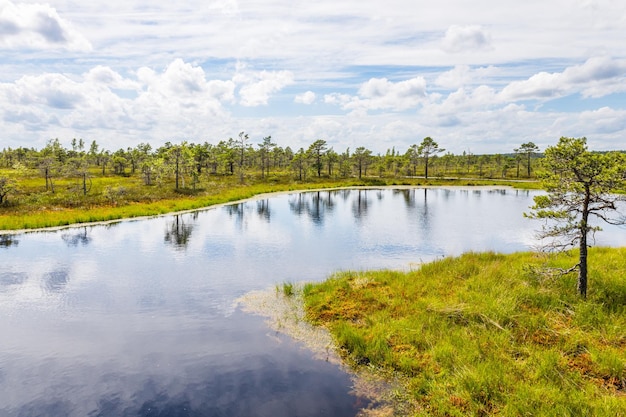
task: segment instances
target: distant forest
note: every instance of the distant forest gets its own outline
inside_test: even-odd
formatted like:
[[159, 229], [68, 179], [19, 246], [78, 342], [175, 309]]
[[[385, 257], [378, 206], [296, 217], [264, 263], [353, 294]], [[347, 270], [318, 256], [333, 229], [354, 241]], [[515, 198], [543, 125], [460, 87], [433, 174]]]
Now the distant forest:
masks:
[[534, 177], [535, 160], [541, 157], [539, 148], [532, 142], [524, 143], [507, 154], [477, 155], [467, 152], [457, 155], [447, 151], [429, 137], [403, 151], [392, 148], [384, 154], [375, 154], [364, 146], [337, 152], [323, 140], [315, 140], [309, 147], [296, 150], [278, 145], [268, 135], [259, 143], [253, 143], [243, 131], [234, 139], [223, 140], [215, 144], [206, 142], [199, 144], [184, 141], [176, 144], [168, 142], [156, 149], [147, 143], [114, 151], [105, 149], [94, 140], [88, 145], [81, 139], [73, 139], [69, 147], [64, 147], [58, 139], [52, 139], [40, 150], [20, 147], [15, 149], [5, 148], [0, 152], [0, 174], [18, 178], [22, 172], [36, 170], [45, 181], [46, 190], [53, 191], [56, 178], [86, 178], [96, 175], [138, 176], [147, 185], [171, 184], [176, 188], [193, 188], [199, 185], [206, 176], [233, 176], [243, 181], [252, 176], [267, 180], [277, 175], [292, 175], [295, 180], [305, 181], [314, 177], [331, 179], [373, 177], [412, 177], [504, 179], [528, 179]]

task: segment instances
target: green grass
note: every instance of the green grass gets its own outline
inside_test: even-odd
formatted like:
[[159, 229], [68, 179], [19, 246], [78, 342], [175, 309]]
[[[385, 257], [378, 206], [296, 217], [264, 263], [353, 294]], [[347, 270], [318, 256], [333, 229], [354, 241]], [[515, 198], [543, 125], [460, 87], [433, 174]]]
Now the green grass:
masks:
[[573, 253], [549, 256], [531, 253], [504, 255], [489, 253], [472, 253], [427, 264], [411, 272], [383, 271], [337, 273], [324, 283], [306, 285], [304, 293], [308, 319], [316, 323], [328, 327], [345, 357], [355, 366], [375, 367], [387, 376], [400, 377], [409, 393], [406, 403], [413, 404], [415, 416], [455, 416], [478, 415], [517, 416], [626, 416], [626, 248], [614, 249], [598, 248], [590, 252], [590, 288], [586, 301], [576, 295], [576, 276], [552, 277], [540, 273], [542, 266], [565, 267], [576, 262]]
[[282, 293], [283, 296], [287, 297], [291, 297], [295, 295], [295, 288], [293, 283], [289, 282], [283, 282], [281, 286], [277, 286], [276, 289], [277, 293]]

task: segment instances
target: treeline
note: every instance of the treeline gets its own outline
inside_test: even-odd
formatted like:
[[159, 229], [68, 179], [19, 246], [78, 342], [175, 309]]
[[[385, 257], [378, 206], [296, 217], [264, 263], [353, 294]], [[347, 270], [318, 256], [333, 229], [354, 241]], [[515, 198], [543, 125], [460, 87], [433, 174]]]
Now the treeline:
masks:
[[172, 179], [176, 188], [192, 187], [199, 182], [201, 175], [238, 175], [242, 181], [248, 175], [257, 175], [263, 178], [276, 173], [291, 172], [296, 180], [305, 180], [311, 176], [337, 178], [370, 176], [389, 177], [418, 176], [498, 178], [530, 178], [533, 174], [533, 160], [538, 157], [539, 148], [531, 142], [523, 144], [508, 154], [478, 155], [467, 152], [457, 155], [447, 152], [429, 137], [401, 152], [392, 147], [384, 154], [375, 154], [365, 147], [337, 152], [323, 140], [316, 140], [306, 149], [292, 150], [289, 146], [282, 147], [272, 141], [271, 136], [263, 138], [260, 143], [252, 144], [247, 134], [242, 132], [234, 139], [222, 140], [216, 144], [183, 142], [176, 144], [169, 142], [156, 149], [147, 143], [114, 151], [107, 150], [94, 140], [88, 145], [81, 139], [73, 139], [69, 148], [64, 147], [58, 139], [51, 139], [43, 149], [5, 148], [0, 154], [0, 167], [11, 169], [29, 168], [38, 170], [45, 179], [46, 189], [54, 191], [54, 178], [70, 175], [86, 177], [96, 168], [103, 174], [110, 173], [117, 175], [141, 175], [146, 185], [160, 185], [167, 179]]

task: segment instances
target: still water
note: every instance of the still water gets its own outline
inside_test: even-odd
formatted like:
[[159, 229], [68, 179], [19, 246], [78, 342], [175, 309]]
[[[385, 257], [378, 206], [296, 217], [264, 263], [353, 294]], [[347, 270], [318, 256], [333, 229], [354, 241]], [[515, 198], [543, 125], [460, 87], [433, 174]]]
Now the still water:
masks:
[[[350, 378], [334, 365], [313, 359], [312, 354], [286, 337], [269, 330], [262, 318], [243, 313], [234, 300], [251, 290], [264, 289], [285, 282], [321, 280], [336, 270], [374, 268], [408, 269], [418, 263], [471, 250], [509, 252], [531, 248], [536, 225], [521, 216], [532, 203], [533, 192], [512, 190], [460, 189], [346, 190], [285, 194], [187, 214], [52, 231], [0, 236], [0, 416], [267, 416], [278, 417], [315, 416], [354, 416], [366, 401], [351, 394]], [[608, 230], [599, 235], [598, 245], [626, 245], [624, 230]]]

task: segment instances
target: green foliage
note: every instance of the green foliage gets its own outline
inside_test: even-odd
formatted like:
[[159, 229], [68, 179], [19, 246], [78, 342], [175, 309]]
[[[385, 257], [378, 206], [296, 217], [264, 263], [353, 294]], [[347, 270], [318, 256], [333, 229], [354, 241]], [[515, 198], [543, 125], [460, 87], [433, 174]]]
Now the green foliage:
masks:
[[284, 296], [288, 297], [292, 297], [295, 293], [294, 284], [289, 282], [284, 282], [281, 287], [281, 291]]
[[0, 177], [0, 205], [4, 204], [8, 201], [8, 197], [11, 193], [15, 192], [17, 186], [15, 180], [11, 178], [5, 177]]
[[580, 294], [585, 297], [587, 289], [587, 252], [589, 234], [601, 230], [599, 226], [594, 226], [591, 221], [596, 220], [613, 224], [626, 224], [626, 216], [619, 212], [619, 202], [625, 202], [626, 198], [616, 192], [626, 191], [626, 155], [616, 152], [594, 153], [587, 150], [586, 139], [568, 138], [562, 137], [557, 145], [547, 148], [543, 162], [544, 170], [540, 177], [547, 194], [535, 197], [535, 203], [528, 217], [546, 220], [540, 236], [546, 243], [545, 247], [549, 250], [563, 250], [578, 245], [579, 249], [579, 260], [575, 267], [579, 270], [577, 286]]
[[576, 255], [569, 252], [552, 255], [525, 253], [506, 255], [491, 253], [471, 253], [426, 264], [409, 272], [388, 271], [340, 272], [322, 283], [306, 285], [304, 295], [308, 320], [329, 328], [348, 360], [356, 366], [368, 365], [403, 380], [417, 406], [412, 415], [444, 416], [487, 415], [515, 416], [524, 415], [584, 415], [605, 416], [626, 415], [626, 318], [624, 302], [626, 295], [626, 249], [592, 249], [594, 270], [592, 274], [595, 284], [586, 301], [565, 290], [576, 280], [570, 276], [559, 278], [545, 273], [546, 268], [562, 268]]
[[531, 174], [531, 162], [533, 154], [539, 152], [539, 147], [532, 142], [526, 142], [528, 143], [523, 143], [520, 147], [515, 149], [517, 164], [517, 177], [519, 177], [519, 164], [521, 161], [521, 155], [525, 155], [526, 162], [527, 168], [527, 177], [530, 178]]
[[423, 157], [425, 166], [424, 171], [424, 175], [427, 180], [429, 172], [428, 170], [429, 166], [429, 162], [433, 156], [446, 150], [438, 147], [440, 146], [430, 137], [425, 137], [417, 148], [417, 155]]

